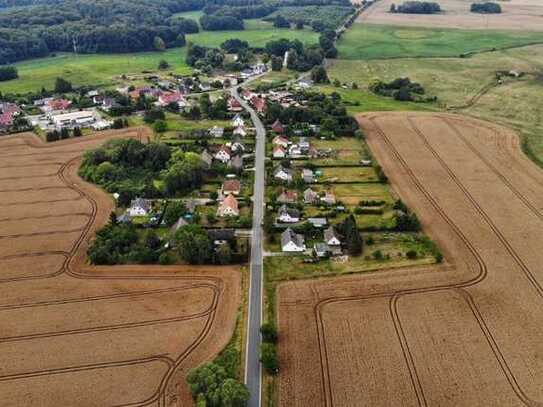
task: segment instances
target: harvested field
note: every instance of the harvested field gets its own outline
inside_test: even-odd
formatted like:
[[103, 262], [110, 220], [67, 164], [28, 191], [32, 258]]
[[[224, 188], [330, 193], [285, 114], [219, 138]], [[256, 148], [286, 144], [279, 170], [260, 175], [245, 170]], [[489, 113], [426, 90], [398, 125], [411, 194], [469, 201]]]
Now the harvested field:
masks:
[[539, 267], [543, 259], [543, 173], [521, 153], [517, 136], [511, 131], [486, 122], [455, 115], [414, 113], [373, 113], [360, 116], [359, 120], [374, 153], [387, 172], [398, 193], [419, 215], [425, 229], [443, 250], [446, 260], [443, 265], [373, 273], [342, 278], [289, 282], [280, 286], [278, 296], [281, 374], [280, 381], [280, 406], [348, 406], [359, 405], [382, 406], [538, 406], [543, 404], [543, 391], [540, 378], [543, 373], [543, 310], [540, 305], [543, 298], [543, 275]]
[[358, 21], [373, 24], [385, 24], [424, 27], [442, 27], [468, 29], [489, 29], [504, 30], [543, 31], [543, 4], [538, 0], [520, 0], [498, 1], [502, 8], [502, 14], [487, 15], [470, 12], [470, 5], [476, 1], [468, 0], [439, 0], [438, 2], [444, 12], [440, 14], [428, 15], [404, 14], [394, 14], [389, 12], [392, 3], [401, 4], [401, 1], [391, 0], [380, 0], [366, 12], [361, 14]]
[[0, 138], [0, 157], [2, 172], [0, 179], [0, 296], [0, 390], [3, 406], [106, 406], [113, 405], [186, 406], [193, 403], [185, 379], [187, 370], [215, 357], [227, 343], [234, 329], [240, 294], [240, 277], [235, 267], [128, 266], [110, 267], [91, 267], [86, 262], [86, 250], [95, 230], [106, 222], [115, 204], [108, 195], [94, 186], [85, 183], [76, 175], [82, 153], [114, 137], [149, 138], [147, 129], [128, 129], [47, 144], [30, 135]]

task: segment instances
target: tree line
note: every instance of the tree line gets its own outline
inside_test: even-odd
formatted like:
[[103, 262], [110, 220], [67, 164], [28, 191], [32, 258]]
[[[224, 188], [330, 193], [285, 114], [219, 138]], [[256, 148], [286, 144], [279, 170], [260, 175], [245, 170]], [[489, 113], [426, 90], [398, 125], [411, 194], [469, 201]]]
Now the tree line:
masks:
[[440, 5], [434, 2], [416, 1], [408, 1], [399, 5], [391, 4], [390, 8], [390, 12], [393, 13], [419, 14], [433, 14], [442, 12]]

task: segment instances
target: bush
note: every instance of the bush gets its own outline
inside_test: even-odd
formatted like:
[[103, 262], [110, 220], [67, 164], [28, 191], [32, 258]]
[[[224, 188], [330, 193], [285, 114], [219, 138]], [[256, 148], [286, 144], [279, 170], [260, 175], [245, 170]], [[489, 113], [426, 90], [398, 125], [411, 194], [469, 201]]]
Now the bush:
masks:
[[373, 258], [378, 261], [382, 261], [384, 258], [384, 256], [381, 250], [377, 250], [373, 252], [372, 255]]
[[278, 373], [279, 369], [279, 364], [276, 345], [273, 343], [266, 342], [261, 344], [260, 360], [265, 370], [270, 374], [274, 375]]
[[408, 252], [407, 250], [406, 256], [408, 259], [413, 260], [417, 258], [418, 256], [417, 252], [414, 250], [409, 250]]
[[392, 4], [390, 10], [393, 13], [422, 14], [433, 14], [441, 12], [441, 8], [439, 4], [434, 2], [412, 1], [408, 1], [398, 6]]
[[5, 81], [6, 81], [18, 78], [18, 72], [16, 68], [12, 66], [3, 66], [5, 67], [0, 66], [0, 82]]
[[273, 343], [277, 343], [278, 338], [278, 334], [276, 326], [273, 324], [268, 322], [262, 325], [260, 330], [262, 335], [263, 341], [266, 342]]
[[491, 2], [486, 2], [484, 3], [473, 3], [471, 6], [471, 12], [477, 13], [490, 14], [498, 14], [502, 12], [501, 6], [499, 4]]

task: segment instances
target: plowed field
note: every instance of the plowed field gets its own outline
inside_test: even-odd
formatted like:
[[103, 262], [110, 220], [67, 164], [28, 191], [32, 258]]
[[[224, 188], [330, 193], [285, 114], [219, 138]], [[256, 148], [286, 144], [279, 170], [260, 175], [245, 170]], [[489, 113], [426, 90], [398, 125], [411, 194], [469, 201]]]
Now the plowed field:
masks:
[[0, 406], [187, 406], [192, 402], [185, 380], [188, 369], [214, 357], [227, 343], [233, 331], [240, 294], [239, 274], [234, 267], [217, 268], [142, 266], [92, 267], [86, 263], [85, 253], [95, 230], [105, 224], [114, 204], [107, 194], [83, 181], [76, 175], [81, 155], [85, 150], [96, 147], [108, 139], [119, 137], [148, 138], [146, 129], [129, 129], [44, 145], [32, 135], [0, 137]]
[[280, 406], [437, 406], [441, 407], [508, 406], [543, 406], [543, 272], [543, 172], [521, 154], [516, 134], [488, 123], [453, 115], [401, 113], [375, 113], [358, 117], [371, 148], [385, 169], [399, 195], [419, 214], [425, 229], [444, 251], [446, 260], [441, 266], [398, 271], [382, 272], [345, 278], [293, 282], [282, 285], [279, 290], [280, 359], [282, 370], [280, 380]]

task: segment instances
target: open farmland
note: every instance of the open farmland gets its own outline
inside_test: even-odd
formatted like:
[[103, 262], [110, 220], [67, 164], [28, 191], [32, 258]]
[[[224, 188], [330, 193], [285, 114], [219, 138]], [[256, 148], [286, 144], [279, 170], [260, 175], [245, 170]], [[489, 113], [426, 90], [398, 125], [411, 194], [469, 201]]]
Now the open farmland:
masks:
[[438, 0], [443, 11], [441, 14], [427, 15], [403, 14], [393, 14], [388, 12], [392, 3], [401, 5], [402, 1], [392, 0], [380, 0], [365, 13], [360, 16], [358, 21], [371, 24], [385, 24], [420, 27], [443, 27], [482, 30], [488, 29], [503, 30], [523, 30], [543, 31], [543, 4], [538, 0], [519, 0], [497, 1], [502, 9], [502, 14], [487, 15], [470, 12], [470, 5], [476, 1], [468, 0]]
[[86, 263], [86, 250], [95, 230], [105, 224], [114, 205], [110, 197], [99, 189], [84, 182], [76, 175], [80, 157], [85, 150], [95, 148], [105, 140], [115, 137], [149, 138], [150, 132], [142, 128], [117, 131], [44, 145], [32, 134], [0, 139], [1, 174], [0, 179], [0, 322], [2, 328], [0, 340], [0, 392], [6, 406], [94, 406], [117, 405], [186, 406], [191, 404], [191, 396], [185, 380], [188, 369], [216, 356], [228, 342], [235, 326], [240, 292], [240, 275], [234, 267], [135, 266], [91, 267]]
[[503, 406], [540, 405], [543, 399], [539, 378], [543, 373], [543, 361], [537, 356], [543, 352], [542, 276], [540, 270], [543, 254], [541, 202], [543, 198], [543, 172], [521, 154], [517, 136], [507, 129], [473, 119], [453, 115], [417, 113], [377, 113], [360, 116], [360, 122], [367, 135], [370, 146], [387, 172], [398, 193], [419, 215], [426, 230], [443, 250], [447, 261], [441, 265], [323, 280], [290, 282], [280, 286], [278, 296], [281, 374], [280, 379], [280, 406], [345, 406], [360, 405], [383, 406]]

